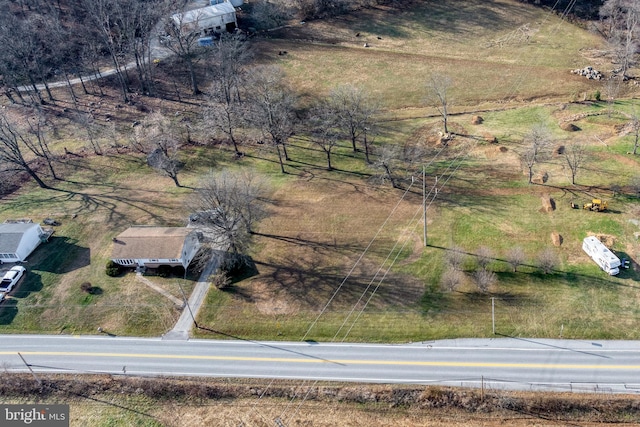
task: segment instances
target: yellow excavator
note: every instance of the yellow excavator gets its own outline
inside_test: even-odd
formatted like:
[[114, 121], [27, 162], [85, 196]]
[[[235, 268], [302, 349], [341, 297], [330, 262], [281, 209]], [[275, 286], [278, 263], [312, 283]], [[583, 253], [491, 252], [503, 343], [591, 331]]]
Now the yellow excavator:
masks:
[[583, 205], [583, 209], [598, 212], [606, 211], [608, 207], [607, 201], [604, 201], [600, 199], [592, 199], [592, 201]]

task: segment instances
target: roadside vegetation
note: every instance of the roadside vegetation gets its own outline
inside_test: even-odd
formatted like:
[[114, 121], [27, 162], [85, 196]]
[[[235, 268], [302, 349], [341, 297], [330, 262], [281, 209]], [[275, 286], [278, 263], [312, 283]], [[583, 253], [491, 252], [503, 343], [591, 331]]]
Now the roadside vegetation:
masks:
[[637, 400], [627, 396], [587, 396], [577, 393], [533, 393], [496, 390], [462, 390], [453, 388], [394, 385], [356, 385], [345, 383], [327, 383], [301, 384], [289, 381], [237, 380], [201, 380], [166, 378], [158, 379], [103, 376], [62, 376], [48, 375], [38, 384], [32, 377], [23, 375], [3, 375], [0, 391], [5, 403], [23, 403], [38, 395], [50, 403], [70, 404], [70, 425], [106, 425], [170, 426], [215, 425], [225, 424], [268, 425], [270, 420], [277, 420], [284, 425], [332, 426], [336, 425], [427, 426], [483, 424], [490, 427], [504, 425], [506, 419], [510, 426], [546, 426], [561, 425], [588, 426], [607, 423], [638, 424]]

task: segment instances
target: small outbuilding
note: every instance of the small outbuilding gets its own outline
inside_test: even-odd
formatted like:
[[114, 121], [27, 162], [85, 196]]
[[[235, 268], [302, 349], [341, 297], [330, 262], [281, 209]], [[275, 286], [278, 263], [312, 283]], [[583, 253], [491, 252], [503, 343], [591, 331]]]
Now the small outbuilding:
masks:
[[237, 26], [236, 12], [234, 7], [230, 2], [226, 1], [225, 2], [187, 11], [183, 13], [175, 13], [171, 18], [173, 25], [189, 33], [198, 33], [205, 36], [215, 33], [220, 33], [224, 31], [231, 32], [235, 30]]
[[9, 222], [0, 224], [0, 261], [5, 262], [23, 262], [42, 242], [46, 241], [49, 236], [40, 225], [32, 222]]
[[161, 265], [180, 266], [187, 268], [200, 248], [200, 243], [197, 234], [194, 230], [182, 227], [132, 226], [113, 239], [112, 261], [126, 267], [141, 267], [156, 268]]

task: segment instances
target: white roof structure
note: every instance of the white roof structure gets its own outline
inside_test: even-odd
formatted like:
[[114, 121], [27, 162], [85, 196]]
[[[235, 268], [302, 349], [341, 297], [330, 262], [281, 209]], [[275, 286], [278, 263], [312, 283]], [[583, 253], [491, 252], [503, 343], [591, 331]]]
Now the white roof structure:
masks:
[[223, 26], [229, 23], [236, 23], [236, 14], [234, 6], [229, 1], [201, 8], [190, 10], [183, 13], [177, 13], [172, 15], [172, 19], [176, 25], [195, 31], [218, 26]]
[[42, 241], [42, 238], [45, 234], [40, 225], [36, 223], [29, 223], [19, 222], [17, 223], [4, 223], [0, 224], [0, 260], [7, 262], [11, 262], [24, 261]]

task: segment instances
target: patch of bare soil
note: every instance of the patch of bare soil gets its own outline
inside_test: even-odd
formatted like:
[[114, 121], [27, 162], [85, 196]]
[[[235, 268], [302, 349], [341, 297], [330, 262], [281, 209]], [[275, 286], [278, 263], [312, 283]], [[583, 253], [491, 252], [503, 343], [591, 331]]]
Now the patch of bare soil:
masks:
[[588, 237], [589, 236], [594, 236], [598, 238], [606, 247], [611, 248], [615, 244], [616, 238], [616, 237], [611, 235], [598, 233], [591, 232], [587, 232]]
[[562, 129], [568, 132], [575, 132], [580, 130], [580, 128], [576, 125], [574, 123], [568, 122], [564, 122], [560, 124], [561, 129]]
[[256, 280], [251, 283], [250, 290], [253, 302], [260, 313], [268, 315], [293, 315], [299, 311], [300, 306], [297, 300], [293, 297], [285, 292], [278, 292], [277, 288], [271, 286], [265, 281]]

